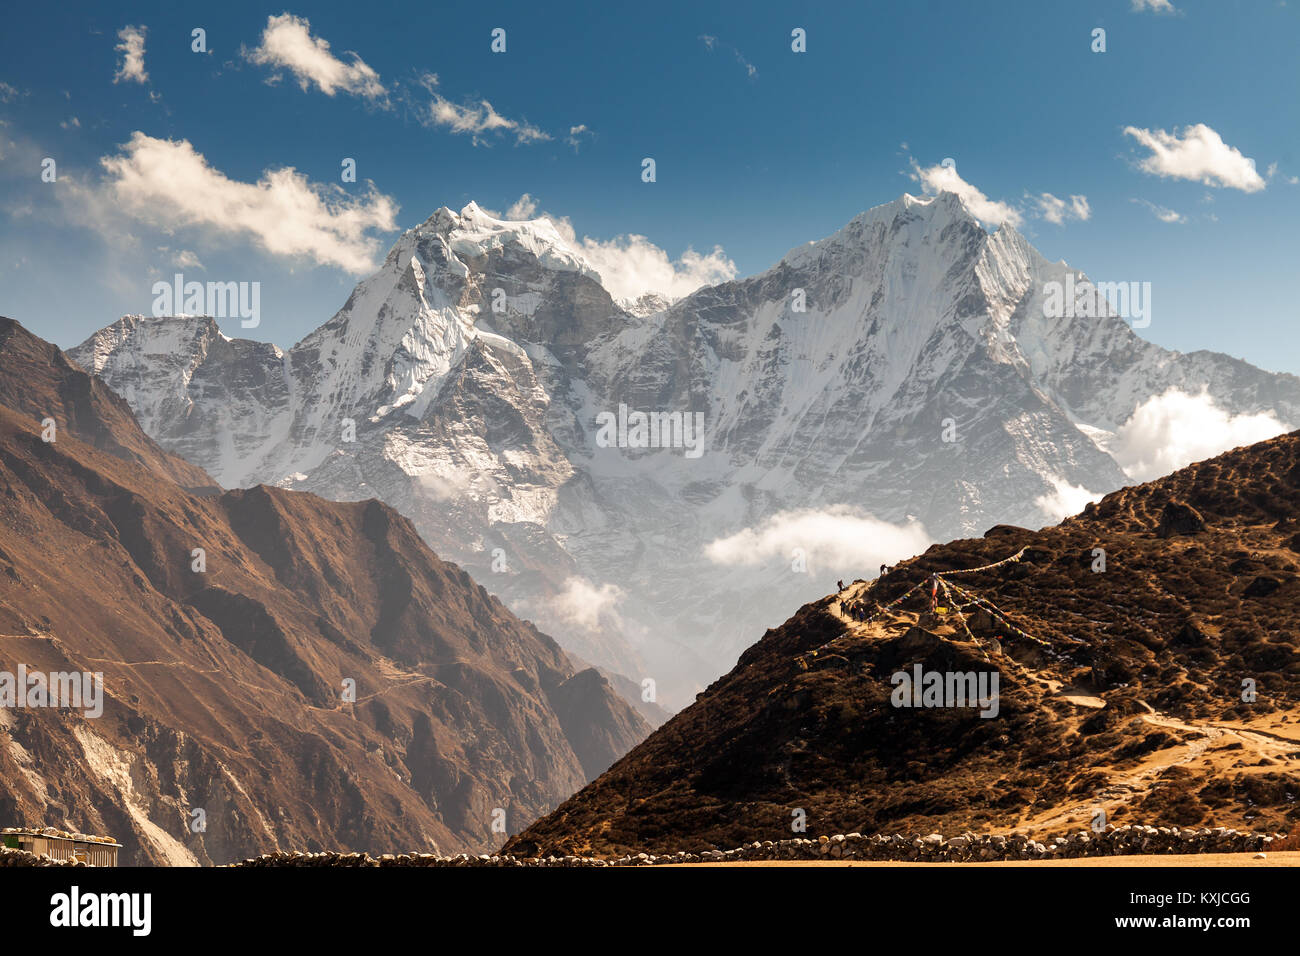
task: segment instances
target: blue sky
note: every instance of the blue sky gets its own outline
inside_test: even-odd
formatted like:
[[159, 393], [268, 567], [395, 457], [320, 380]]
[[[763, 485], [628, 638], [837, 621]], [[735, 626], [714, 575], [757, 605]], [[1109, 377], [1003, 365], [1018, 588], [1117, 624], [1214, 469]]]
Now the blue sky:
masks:
[[[1141, 334], [1172, 348], [1224, 350], [1268, 369], [1300, 373], [1297, 294], [1300, 151], [1300, 4], [1263, 0], [1174, 0], [1173, 9], [1134, 9], [1134, 1], [977, 3], [933, 0], [907, 3], [418, 4], [399, 14], [389, 5], [295, 3], [273, 7], [233, 2], [180, 11], [173, 5], [95, 3], [13, 7], [0, 43], [0, 311], [66, 347], [127, 312], [149, 312], [153, 282], [182, 270], [187, 279], [260, 281], [262, 325], [239, 333], [288, 346], [329, 318], [396, 236], [444, 205], [506, 210], [527, 193], [541, 212], [566, 217], [578, 235], [605, 242], [634, 233], [676, 260], [688, 249], [731, 263], [739, 276], [762, 271], [797, 244], [829, 235], [860, 211], [939, 181], [933, 171], [951, 157], [963, 189], [977, 190], [1051, 259], [1063, 258], [1096, 279], [1152, 282], [1152, 322]], [[1043, 193], [1065, 202], [1059, 223], [1043, 217]], [[340, 183], [342, 158], [356, 158], [358, 183]], [[641, 182], [642, 158], [655, 158], [657, 182]], [[41, 182], [41, 160], [55, 159], [58, 181]], [[791, 30], [806, 30], [807, 53], [791, 51]], [[195, 27], [205, 29], [208, 54], [191, 51]], [[492, 30], [506, 30], [506, 52], [492, 53]], [[1106, 52], [1092, 52], [1095, 28], [1105, 29]]]

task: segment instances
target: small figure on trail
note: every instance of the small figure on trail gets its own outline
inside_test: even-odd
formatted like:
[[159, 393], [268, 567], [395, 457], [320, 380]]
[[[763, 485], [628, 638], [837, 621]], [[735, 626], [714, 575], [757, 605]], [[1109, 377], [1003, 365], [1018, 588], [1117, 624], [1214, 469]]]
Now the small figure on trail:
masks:
[[889, 569], [888, 565], [882, 563], [880, 566], [880, 573], [879, 571], [880, 576], [884, 576]]
[[838, 592], [843, 592], [845, 588], [844, 583], [841, 578], [837, 583]]

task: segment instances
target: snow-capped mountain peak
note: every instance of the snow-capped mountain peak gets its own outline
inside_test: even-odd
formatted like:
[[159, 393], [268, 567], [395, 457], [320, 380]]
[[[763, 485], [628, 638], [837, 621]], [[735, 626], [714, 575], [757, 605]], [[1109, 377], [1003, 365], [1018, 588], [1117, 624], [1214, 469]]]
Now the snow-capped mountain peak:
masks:
[[445, 256], [436, 256], [435, 260], [455, 273], [468, 275], [473, 263], [480, 263], [496, 252], [507, 249], [535, 258], [540, 265], [548, 269], [580, 273], [599, 281], [598, 273], [548, 217], [526, 220], [496, 219], [471, 200], [458, 214], [447, 207], [441, 207], [423, 223], [409, 230], [399, 238], [388, 257], [401, 259], [428, 249], [431, 242], [441, 238]]

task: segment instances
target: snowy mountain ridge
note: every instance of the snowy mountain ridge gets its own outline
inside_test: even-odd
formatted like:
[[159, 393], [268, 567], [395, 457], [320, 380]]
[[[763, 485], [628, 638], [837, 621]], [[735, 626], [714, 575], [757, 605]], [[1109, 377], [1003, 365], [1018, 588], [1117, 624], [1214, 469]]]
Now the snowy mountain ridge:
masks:
[[[679, 703], [722, 670], [769, 625], [840, 577], [860, 576], [929, 540], [981, 533], [993, 523], [1044, 524], [1041, 500], [1069, 489], [1102, 494], [1129, 482], [1108, 446], [1139, 405], [1171, 388], [1210, 395], [1230, 415], [1272, 414], [1300, 423], [1300, 381], [1212, 353], [1175, 354], [1140, 338], [1088, 282], [1072, 286], [1097, 318], [1049, 317], [1044, 298], [1072, 272], [1064, 263], [1049, 263], [1011, 226], [988, 234], [951, 192], [934, 197], [904, 197], [861, 213], [831, 237], [797, 247], [762, 274], [701, 289], [677, 302], [651, 297], [619, 305], [601, 284], [599, 274], [548, 220], [502, 221], [471, 203], [458, 214], [444, 208], [399, 238], [378, 273], [360, 282], [338, 314], [285, 353], [267, 344], [225, 338], [211, 319], [124, 317], [69, 353], [126, 398], [151, 436], [229, 485], [277, 484], [340, 499], [379, 497], [413, 519], [431, 546], [586, 660], [659, 685], [663, 699]], [[620, 408], [705, 417], [704, 454], [690, 459], [674, 448], [606, 447], [597, 421]]]

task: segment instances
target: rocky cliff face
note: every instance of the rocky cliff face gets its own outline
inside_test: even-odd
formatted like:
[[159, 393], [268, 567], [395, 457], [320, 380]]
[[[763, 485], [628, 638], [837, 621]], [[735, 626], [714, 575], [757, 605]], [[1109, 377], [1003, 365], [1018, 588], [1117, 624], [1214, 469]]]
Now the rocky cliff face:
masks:
[[[308, 494], [259, 486], [222, 493], [200, 469], [165, 453], [140, 431], [124, 401], [11, 320], [2, 319], [0, 334], [0, 672], [103, 673], [103, 714], [87, 716], [84, 708], [0, 706], [0, 817], [5, 823], [111, 833], [124, 845], [122, 863], [221, 863], [280, 848], [485, 850], [551, 807], [629, 749], [650, 728], [603, 681], [575, 670], [555, 641], [515, 617], [459, 568], [436, 558], [407, 519], [375, 500], [336, 504]], [[41, 436], [46, 418], [56, 423], [53, 442]], [[204, 347], [227, 349], [218, 336]]]
[[[345, 500], [377, 496], [411, 518], [427, 541], [588, 661], [657, 685], [663, 699], [680, 704], [729, 664], [767, 625], [849, 573], [822, 540], [783, 539], [781, 550], [746, 563], [716, 563], [707, 546], [795, 513], [868, 515], [909, 529], [905, 542], [977, 533], [999, 521], [1038, 527], [1048, 519], [1037, 500], [1068, 486], [1101, 494], [1128, 482], [1109, 449], [1119, 427], [1140, 403], [1171, 388], [1209, 393], [1231, 415], [1274, 410], [1283, 421], [1300, 422], [1300, 381], [1211, 353], [1171, 353], [1140, 338], [1098, 292], [1060, 263], [1048, 263], [1011, 227], [989, 235], [951, 193], [931, 199], [904, 198], [865, 212], [832, 237], [798, 248], [759, 276], [704, 289], [667, 307], [647, 300], [628, 312], [609, 297], [597, 274], [546, 220], [501, 223], [471, 204], [458, 214], [444, 209], [397, 241], [380, 272], [360, 284], [336, 316], [285, 354], [267, 345], [226, 340], [208, 318], [123, 319], [71, 352], [130, 401], [150, 434], [230, 487], [265, 481]], [[600, 420], [622, 407], [631, 412], [702, 416], [700, 447], [636, 447], [635, 436], [610, 446]], [[1044, 316], [1052, 285], [1068, 281], [1075, 309]]]

